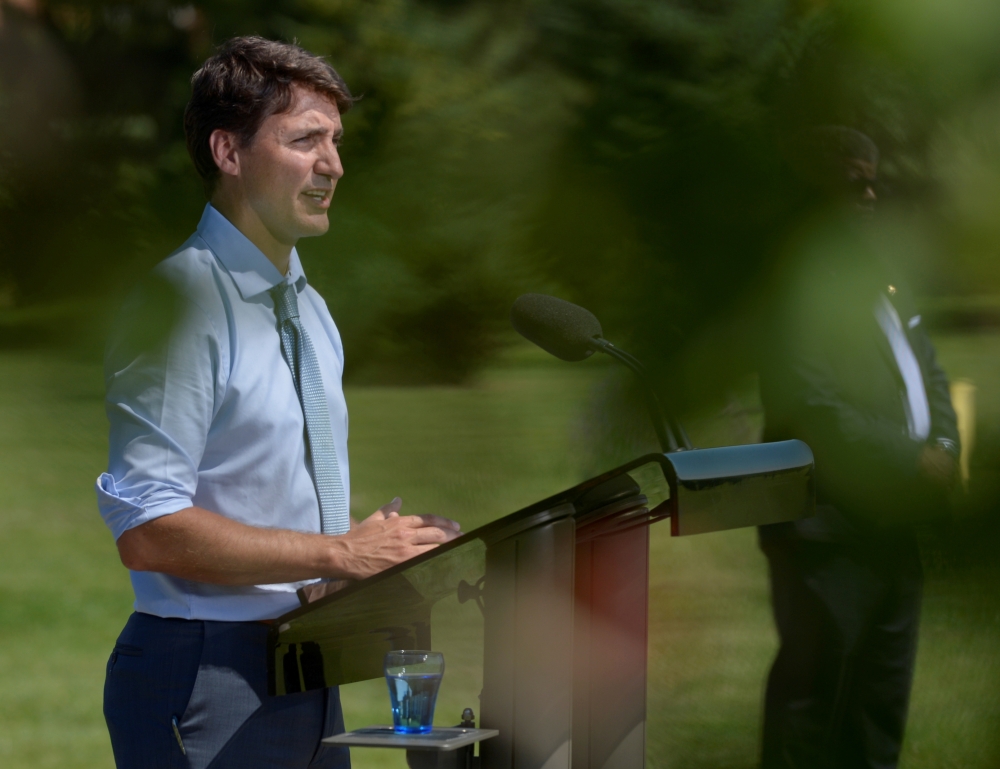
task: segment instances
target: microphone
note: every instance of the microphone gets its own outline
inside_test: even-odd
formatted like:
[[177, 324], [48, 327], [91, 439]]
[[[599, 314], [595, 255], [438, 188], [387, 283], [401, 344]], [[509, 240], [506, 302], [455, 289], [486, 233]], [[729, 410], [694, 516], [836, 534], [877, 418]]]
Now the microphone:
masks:
[[603, 336], [600, 322], [590, 311], [566, 301], [552, 296], [530, 293], [517, 298], [511, 309], [511, 322], [515, 330], [527, 339], [551, 354], [565, 361], [575, 362], [589, 357], [596, 350], [595, 341]]
[[633, 371], [641, 385], [653, 425], [663, 452], [679, 451], [675, 433], [680, 435], [686, 449], [692, 448], [686, 433], [678, 423], [666, 415], [640, 361], [633, 356], [604, 339], [600, 322], [592, 313], [584, 308], [553, 296], [530, 293], [518, 297], [511, 308], [511, 322], [515, 330], [527, 339], [556, 357], [569, 362], [582, 361], [597, 351], [608, 354]]

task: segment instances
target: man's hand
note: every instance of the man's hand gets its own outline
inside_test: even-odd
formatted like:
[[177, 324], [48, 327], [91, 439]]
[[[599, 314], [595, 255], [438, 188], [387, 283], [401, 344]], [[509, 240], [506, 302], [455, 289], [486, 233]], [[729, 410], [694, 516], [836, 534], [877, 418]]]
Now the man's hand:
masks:
[[415, 516], [399, 516], [402, 500], [397, 497], [363, 521], [352, 527], [351, 531], [337, 538], [337, 545], [344, 548], [341, 564], [341, 570], [354, 579], [363, 579], [430, 550], [461, 535], [460, 525], [456, 522], [443, 517], [431, 515]]
[[918, 468], [921, 474], [938, 485], [949, 487], [954, 483], [957, 467], [953, 456], [941, 446], [933, 445], [927, 445], [922, 450], [918, 460]]

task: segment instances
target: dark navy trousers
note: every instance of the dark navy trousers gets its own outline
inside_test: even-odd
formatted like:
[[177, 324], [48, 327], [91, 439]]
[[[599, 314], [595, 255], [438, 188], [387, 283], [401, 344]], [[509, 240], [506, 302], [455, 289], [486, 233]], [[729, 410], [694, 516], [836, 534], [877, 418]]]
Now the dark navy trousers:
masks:
[[901, 748], [916, 657], [921, 597], [922, 575], [918, 548], [912, 536], [901, 536], [883, 541], [852, 545], [791, 538], [761, 543], [770, 565], [773, 608], [781, 644], [767, 682], [761, 765], [764, 769], [895, 769]]
[[320, 739], [345, 731], [337, 688], [272, 697], [267, 694], [266, 640], [268, 628], [262, 623], [182, 620], [132, 613], [108, 661], [105, 688], [104, 707], [117, 769], [350, 769], [350, 757], [347, 748], [322, 745]]

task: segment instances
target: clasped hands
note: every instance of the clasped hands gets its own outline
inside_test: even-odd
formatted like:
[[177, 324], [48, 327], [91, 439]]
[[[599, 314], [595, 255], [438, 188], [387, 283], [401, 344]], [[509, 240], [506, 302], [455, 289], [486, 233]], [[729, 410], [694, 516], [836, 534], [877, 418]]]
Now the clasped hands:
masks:
[[351, 531], [339, 537], [346, 550], [346, 565], [357, 579], [368, 577], [396, 564], [424, 553], [461, 535], [460, 525], [453, 520], [435, 515], [399, 516], [403, 501], [398, 496], [359, 523], [352, 522]]
[[[349, 532], [338, 537], [338, 543], [344, 550], [344, 564], [356, 579], [364, 579], [461, 536], [460, 524], [450, 519], [434, 515], [401, 516], [402, 499], [397, 497], [361, 522], [353, 521]], [[354, 581], [347, 579], [337, 579], [303, 587], [300, 592], [305, 602], [311, 602], [337, 591]]]

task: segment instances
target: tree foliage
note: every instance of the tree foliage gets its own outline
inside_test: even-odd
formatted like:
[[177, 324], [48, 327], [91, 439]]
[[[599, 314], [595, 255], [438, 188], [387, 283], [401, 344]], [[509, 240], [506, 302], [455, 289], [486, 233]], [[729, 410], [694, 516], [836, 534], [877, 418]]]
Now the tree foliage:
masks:
[[[350, 376], [383, 381], [464, 381], [505, 342], [509, 302], [522, 290], [550, 290], [593, 307], [615, 339], [629, 340], [654, 361], [682, 401], [752, 364], [749, 331], [772, 261], [810, 213], [811, 198], [788, 166], [788, 144], [808, 126], [843, 122], [868, 132], [883, 149], [883, 176], [901, 201], [934, 207], [935, 238], [969, 250], [966, 272], [996, 280], [979, 266], [994, 228], [968, 212], [967, 158], [990, 153], [954, 123], [994, 93], [995, 34], [977, 25], [972, 0], [961, 0], [943, 27], [937, 0], [917, 5], [738, 0], [212, 0], [182, 6], [159, 0], [22, 0], [4, 5], [0, 44], [0, 304], [22, 308], [81, 299], [96, 314], [190, 233], [205, 199], [184, 150], [181, 121], [190, 75], [222, 39], [247, 32], [293, 41], [329, 57], [362, 100], [346, 120], [345, 179], [338, 187], [331, 235], [300, 244], [310, 279], [326, 297], [348, 343]], [[973, 43], [976, 55], [955, 64], [954, 52]], [[948, 274], [952, 290], [969, 290], [960, 275]]]

